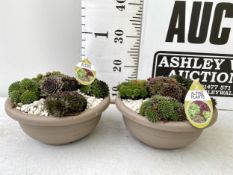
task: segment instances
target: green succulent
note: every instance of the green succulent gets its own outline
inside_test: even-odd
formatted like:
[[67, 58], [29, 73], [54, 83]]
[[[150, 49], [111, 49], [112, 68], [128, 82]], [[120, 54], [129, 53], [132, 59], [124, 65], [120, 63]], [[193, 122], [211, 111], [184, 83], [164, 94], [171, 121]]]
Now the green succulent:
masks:
[[147, 101], [143, 102], [140, 108], [140, 112], [139, 113], [143, 116], [145, 116], [145, 113], [148, 107], [151, 106], [151, 100], [145, 100]]
[[20, 97], [20, 102], [24, 104], [28, 104], [32, 103], [37, 100], [38, 100], [38, 96], [37, 93], [27, 90], [25, 92], [24, 91]]
[[150, 96], [158, 95], [171, 97], [176, 99], [180, 102], [183, 102], [187, 92], [187, 89], [184, 87], [173, 78], [167, 77], [155, 77], [157, 78], [152, 78], [148, 79], [147, 86]]
[[20, 83], [20, 90], [23, 91], [29, 90], [30, 91], [34, 92], [38, 92], [39, 86], [39, 84], [35, 81], [31, 79], [23, 79]]
[[144, 102], [142, 105], [140, 109], [140, 114], [144, 116], [150, 121], [154, 123], [154, 122], [163, 121], [181, 121], [185, 120], [185, 114], [183, 104], [179, 102], [175, 99], [170, 97], [166, 97], [158, 95], [155, 95], [150, 99]]
[[27, 104], [31, 103], [34, 101], [38, 100], [40, 97], [40, 95], [39, 84], [35, 81], [31, 79], [23, 79], [22, 81], [18, 81], [11, 84], [8, 89], [8, 93], [10, 98], [12, 102], [12, 103], [16, 104], [20, 103]]
[[20, 89], [20, 81], [17, 81], [13, 83], [9, 86], [8, 90], [9, 94], [9, 96], [12, 92], [16, 91], [19, 91]]
[[146, 85], [146, 81], [142, 80], [134, 80], [132, 81], [124, 82], [119, 85], [118, 88], [119, 94], [122, 99], [139, 99], [143, 98], [143, 99], [148, 97], [148, 93]]
[[15, 90], [10, 92], [9, 91], [9, 96], [11, 100], [11, 102], [15, 103], [16, 104], [20, 103], [21, 102], [20, 98], [21, 96], [21, 92], [19, 90]]
[[100, 80], [96, 79], [91, 85], [86, 85], [88, 86], [83, 85], [80, 87], [80, 91], [85, 94], [87, 95], [94, 96], [97, 98], [104, 98], [108, 96], [109, 94], [109, 89], [108, 85], [104, 82]]
[[62, 92], [54, 94], [51, 95], [46, 98], [45, 102], [45, 106], [51, 115], [57, 117], [61, 117], [68, 116], [74, 114], [78, 114], [82, 112], [86, 109], [87, 105], [87, 101], [82, 95], [77, 92], [73, 92], [65, 91], [67, 92]]
[[175, 75], [175, 76], [170, 77], [173, 78], [184, 87], [189, 90], [193, 82], [191, 79], [186, 78], [179, 75]]

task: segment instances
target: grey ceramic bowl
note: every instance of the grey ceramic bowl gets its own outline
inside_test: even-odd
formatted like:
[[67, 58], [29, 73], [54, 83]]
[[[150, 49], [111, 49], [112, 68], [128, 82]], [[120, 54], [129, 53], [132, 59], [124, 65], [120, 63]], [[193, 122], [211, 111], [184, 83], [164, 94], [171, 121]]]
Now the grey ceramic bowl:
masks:
[[[126, 126], [131, 133], [135, 137], [142, 142], [152, 147], [163, 149], [175, 149], [187, 146], [194, 142], [200, 136], [204, 129], [198, 129], [192, 126], [188, 121], [176, 122], [161, 122], [153, 123], [149, 122], [146, 118], [138, 114], [127, 107], [122, 101], [119, 97], [116, 100], [116, 104], [118, 108], [121, 112]], [[217, 110], [214, 110], [214, 117], [212, 121], [210, 127], [216, 122], [217, 118]]]
[[6, 100], [5, 105], [5, 110], [8, 115], [15, 120], [18, 121], [21, 127], [25, 133], [35, 139], [44, 143], [49, 144], [58, 145], [65, 144], [76, 141], [86, 136], [94, 130], [98, 123], [101, 117], [102, 112], [109, 106], [110, 101], [110, 97], [106, 97], [99, 105], [94, 108], [87, 110], [76, 116], [70, 116], [61, 118], [51, 117], [46, 117], [30, 115], [22, 112], [12, 107], [12, 105], [9, 99]]

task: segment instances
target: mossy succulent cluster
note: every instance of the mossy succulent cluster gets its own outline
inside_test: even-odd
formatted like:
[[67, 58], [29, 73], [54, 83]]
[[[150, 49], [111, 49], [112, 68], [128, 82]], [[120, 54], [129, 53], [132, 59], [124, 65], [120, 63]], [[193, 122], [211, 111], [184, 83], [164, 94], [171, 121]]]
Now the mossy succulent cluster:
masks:
[[38, 100], [40, 97], [40, 91], [39, 84], [35, 81], [31, 79], [23, 79], [22, 81], [18, 81], [13, 83], [9, 86], [8, 93], [9, 96], [11, 100], [14, 104], [22, 103], [23, 104], [29, 104], [33, 102], [34, 101]]
[[123, 99], [134, 99], [132, 100], [139, 99], [144, 99], [149, 97], [149, 98], [155, 95], [166, 96], [171, 97], [179, 101], [179, 102], [183, 102], [187, 92], [192, 83], [192, 80], [184, 78], [180, 76], [168, 77], [159, 76], [159, 77], [154, 78], [150, 78], [147, 80], [135, 80], [121, 83], [118, 87], [119, 92], [119, 96]]
[[179, 101], [180, 102], [184, 102], [184, 99], [188, 90], [186, 87], [181, 85], [175, 78], [165, 77], [155, 77], [157, 78], [152, 78], [148, 79], [147, 86], [150, 96], [157, 95], [166, 96], [171, 97]]
[[133, 99], [131, 100], [140, 99], [144, 99], [149, 98], [140, 106], [140, 114], [146, 117], [149, 121], [153, 122], [164, 121], [182, 121], [186, 119], [184, 109], [183, 103], [186, 95], [192, 83], [192, 80], [184, 78], [180, 76], [167, 77], [159, 76], [161, 77], [149, 78], [146, 82], [145, 80], [141, 80], [125, 82], [121, 83], [118, 87], [119, 92], [119, 96], [123, 99]]
[[185, 120], [185, 114], [183, 104], [176, 100], [176, 99], [169, 97], [157, 95], [156, 95], [151, 98], [143, 103], [140, 110], [140, 114], [147, 117], [148, 120], [152, 122], [165, 121], [181, 121]]
[[36, 77], [31, 79], [26, 79], [12, 83], [9, 88], [9, 96], [11, 100], [14, 105], [18, 105], [19, 103], [26, 104], [30, 104], [42, 98], [46, 99], [45, 100], [45, 107], [48, 111], [50, 115], [57, 117], [62, 117], [67, 116], [73, 114], [78, 114], [82, 112], [86, 109], [87, 105], [87, 101], [85, 97], [78, 92], [80, 91], [87, 95], [94, 96], [97, 98], [104, 98], [109, 95], [109, 90], [108, 85], [104, 82], [99, 80], [95, 80], [91, 85], [87, 86], [81, 86], [75, 78], [69, 76], [57, 71], [49, 72], [45, 74], [40, 74]]
[[85, 94], [87, 95], [94, 96], [97, 98], [104, 98], [109, 95], [109, 89], [108, 85], [104, 82], [100, 80], [96, 79], [91, 85], [83, 85], [80, 87], [80, 91]]
[[133, 81], [125, 82], [119, 85], [118, 88], [119, 94], [121, 98], [126, 99], [136, 99], [147, 98], [149, 93], [148, 93], [146, 85], [147, 82], [143, 80], [135, 80]]
[[50, 114], [56, 117], [62, 117], [67, 116], [73, 114], [78, 114], [82, 112], [86, 109], [87, 104], [87, 100], [82, 95], [77, 92], [73, 91], [71, 92], [67, 91], [65, 92], [61, 92], [54, 94], [48, 96], [45, 101], [45, 105]]

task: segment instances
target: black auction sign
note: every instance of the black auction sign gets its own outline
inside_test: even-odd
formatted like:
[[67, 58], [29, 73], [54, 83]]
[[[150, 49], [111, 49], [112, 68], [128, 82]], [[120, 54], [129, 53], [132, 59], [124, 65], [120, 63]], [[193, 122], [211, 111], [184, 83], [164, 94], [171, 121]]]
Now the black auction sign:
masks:
[[233, 56], [227, 55], [223, 55], [200, 53], [193, 53], [171, 52], [159, 52], [155, 54], [154, 60], [153, 76], [169, 76], [180, 75], [184, 77], [196, 80], [198, 79], [201, 83], [205, 85], [205, 88], [211, 96], [222, 96], [229, 97], [229, 96], [233, 97]]
[[224, 109], [233, 109], [233, 30], [233, 0], [202, 0], [198, 1], [192, 0], [172, 0], [149, 0], [145, 2], [144, 27], [141, 50], [141, 60], [139, 66], [139, 78], [144, 78], [151, 76], [151, 71], [153, 77], [158, 76], [165, 76], [180, 75], [195, 80], [197, 79], [206, 86], [205, 87], [209, 94], [217, 99], [219, 103], [219, 108]]

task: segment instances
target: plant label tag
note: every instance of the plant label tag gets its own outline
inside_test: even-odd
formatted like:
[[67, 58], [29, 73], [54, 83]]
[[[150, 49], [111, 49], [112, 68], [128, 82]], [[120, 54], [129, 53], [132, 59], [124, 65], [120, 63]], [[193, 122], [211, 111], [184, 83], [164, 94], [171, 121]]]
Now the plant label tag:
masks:
[[210, 123], [212, 119], [213, 115], [213, 104], [211, 99], [209, 95], [202, 84], [197, 80], [194, 80], [194, 81], [189, 90], [186, 96], [184, 105], [186, 116], [188, 120], [194, 127], [199, 128], [203, 128], [207, 127]]
[[93, 83], [93, 82], [96, 78], [96, 71], [94, 67], [88, 58], [84, 58], [86, 59], [82, 59], [82, 61], [78, 63], [75, 69], [75, 75], [78, 82], [83, 85], [89, 85]]

